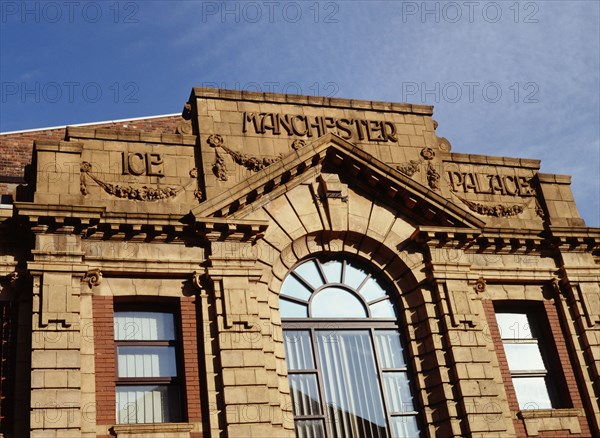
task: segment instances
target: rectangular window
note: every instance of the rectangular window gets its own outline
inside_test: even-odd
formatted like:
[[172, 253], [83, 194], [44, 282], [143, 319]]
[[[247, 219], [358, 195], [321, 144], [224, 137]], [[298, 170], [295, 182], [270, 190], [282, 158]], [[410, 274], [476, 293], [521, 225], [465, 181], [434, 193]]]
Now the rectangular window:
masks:
[[547, 343], [550, 339], [542, 339], [549, 334], [544, 332], [540, 314], [531, 310], [518, 310], [513, 309], [496, 311], [496, 318], [514, 388], [519, 406], [521, 410], [536, 409], [549, 409], [557, 407], [555, 393], [556, 383], [552, 380], [549, 368], [549, 356], [551, 348]]
[[181, 408], [181, 385], [178, 369], [180, 351], [174, 313], [159, 311], [145, 311], [125, 310], [114, 313], [114, 336], [116, 347], [117, 376], [116, 387], [116, 406], [117, 422], [121, 424], [136, 423], [158, 423], [182, 421]]

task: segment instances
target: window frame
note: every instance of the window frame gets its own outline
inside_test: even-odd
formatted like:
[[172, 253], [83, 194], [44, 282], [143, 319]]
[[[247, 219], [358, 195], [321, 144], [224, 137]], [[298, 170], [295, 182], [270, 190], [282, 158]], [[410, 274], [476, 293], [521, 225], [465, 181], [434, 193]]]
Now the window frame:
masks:
[[[281, 317], [285, 343], [285, 333], [291, 331], [305, 331], [309, 333], [314, 368], [308, 369], [287, 370], [289, 377], [295, 375], [316, 375], [320, 414], [312, 415], [294, 416], [294, 422], [306, 420], [322, 420], [325, 437], [329, 436], [327, 404], [323, 372], [319, 366], [320, 361], [318, 347], [317, 332], [330, 330], [343, 331], [368, 331], [377, 377], [377, 382], [383, 405], [383, 412], [387, 434], [393, 434], [392, 418], [411, 417], [415, 420], [421, 436], [424, 428], [419, 409], [420, 403], [415, 376], [408, 352], [408, 344], [400, 323], [400, 307], [390, 291], [395, 290], [383, 274], [379, 274], [376, 267], [348, 254], [322, 254], [304, 259], [295, 264], [287, 273], [284, 280], [290, 275], [298, 279], [313, 291], [309, 297], [306, 317]], [[367, 316], [358, 318], [350, 318], [331, 317], [325, 318], [311, 316], [312, 299], [322, 290], [329, 287], [339, 287], [348, 291], [359, 298]], [[412, 411], [393, 412], [384, 383], [384, 374], [393, 372], [405, 373], [408, 381], [413, 407]], [[376, 340], [376, 332], [384, 330], [398, 332], [405, 366], [400, 368], [383, 368]], [[294, 271], [301, 265], [312, 260], [317, 260], [316, 266], [324, 284], [316, 288]], [[344, 283], [347, 262], [364, 270], [366, 276], [355, 289]], [[357, 292], [372, 277], [385, 292], [384, 296], [368, 301]], [[337, 260], [342, 263], [341, 280], [336, 283], [330, 283], [320, 263]], [[372, 317], [370, 306], [388, 299], [394, 310], [395, 317]], [[303, 301], [280, 293], [280, 298], [299, 303]]]
[[[531, 411], [549, 409], [559, 409], [572, 407], [568, 388], [562, 372], [562, 367], [554, 341], [554, 334], [549, 323], [547, 312], [542, 302], [528, 301], [506, 301], [494, 301], [493, 305], [494, 313], [494, 320], [501, 344], [503, 354], [505, 358], [507, 370], [510, 376], [510, 383], [514, 392], [518, 409], [522, 411]], [[528, 402], [521, 406], [516, 388], [514, 383], [515, 379], [533, 377], [543, 378], [550, 402], [550, 408], [538, 408], [526, 407], [532, 402]], [[511, 345], [520, 344], [537, 344], [545, 369], [511, 370], [508, 361], [508, 357], [505, 346], [507, 344]], [[526, 315], [532, 338], [503, 338], [497, 319], [497, 314], [508, 313]]]
[[[159, 300], [156, 302], [150, 303], [146, 301], [115, 301], [113, 311], [113, 322], [119, 312], [154, 312], [168, 314], [173, 317], [174, 333], [175, 340], [116, 340], [113, 335], [115, 374], [115, 396], [116, 424], [123, 425], [148, 424], [167, 424], [187, 421], [187, 414], [185, 394], [185, 372], [183, 352], [183, 334], [180, 310], [176, 302], [169, 300]], [[177, 401], [179, 405], [179, 413], [178, 418], [168, 421], [150, 423], [128, 422], [123, 423], [119, 421], [119, 415], [116, 395], [119, 387], [128, 386], [153, 386], [151, 385], [172, 388], [176, 388], [178, 394]], [[119, 377], [119, 347], [174, 347], [176, 376], [156, 377]]]

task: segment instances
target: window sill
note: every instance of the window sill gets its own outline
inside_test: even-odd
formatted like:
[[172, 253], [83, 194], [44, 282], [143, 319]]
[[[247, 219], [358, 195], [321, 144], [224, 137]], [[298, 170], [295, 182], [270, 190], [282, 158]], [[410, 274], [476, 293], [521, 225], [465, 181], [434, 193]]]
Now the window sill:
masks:
[[581, 433], [581, 428], [579, 418], [584, 415], [581, 409], [571, 408], [564, 408], [560, 409], [550, 409], [528, 410], [522, 410], [517, 413], [518, 418], [523, 420], [526, 430], [528, 436], [534, 436], [539, 434], [539, 432], [544, 431], [569, 430], [570, 433], [575, 434]]
[[125, 424], [113, 426], [110, 430], [112, 434], [119, 438], [139, 438], [146, 437], [150, 438], [154, 436], [161, 437], [167, 436], [170, 438], [189, 438], [189, 435], [193, 428], [193, 425], [188, 423], [156, 423], [152, 424]]

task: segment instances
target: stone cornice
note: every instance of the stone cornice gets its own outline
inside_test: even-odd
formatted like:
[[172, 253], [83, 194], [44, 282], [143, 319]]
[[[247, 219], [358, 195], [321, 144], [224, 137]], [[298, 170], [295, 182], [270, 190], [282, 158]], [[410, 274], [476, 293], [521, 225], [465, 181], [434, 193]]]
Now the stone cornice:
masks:
[[121, 141], [151, 143], [187, 146], [195, 146], [197, 137], [194, 135], [163, 133], [146, 132], [133, 129], [121, 130], [114, 128], [101, 128], [79, 127], [66, 127], [66, 138], [76, 138]]
[[584, 228], [552, 227], [548, 230], [537, 230], [494, 228], [485, 227], [480, 230], [472, 229], [444, 227], [433, 227], [421, 226], [416, 229], [410, 239], [422, 244], [426, 244], [431, 247], [446, 248], [460, 248], [473, 250], [512, 253], [527, 253], [531, 251], [539, 251], [543, 249], [579, 252], [588, 252], [597, 251], [600, 247], [600, 228]]
[[150, 241], [185, 241], [191, 238], [200, 238], [206, 241], [218, 240], [253, 241], [261, 237], [268, 226], [268, 221], [225, 218], [197, 218], [190, 214], [185, 216], [170, 214], [114, 212], [106, 212], [106, 207], [50, 205], [20, 202], [15, 204], [15, 215], [27, 219], [31, 228], [36, 232], [49, 233], [56, 232], [81, 234], [84, 239]]
[[535, 170], [539, 170], [541, 161], [539, 160], [504, 157], [458, 153], [449, 153], [443, 160], [447, 162], [470, 164], [474, 164], [496, 166], [504, 166], [513, 168], [517, 167]]
[[194, 87], [192, 91], [191, 97], [198, 98], [233, 100], [253, 101], [261, 103], [273, 103], [318, 106], [322, 106], [330, 108], [342, 108], [403, 113], [423, 115], [429, 116], [433, 114], [433, 106], [401, 103], [360, 100], [329, 97], [314, 96], [260, 92], [247, 91], [243, 90], [231, 90], [211, 88]]

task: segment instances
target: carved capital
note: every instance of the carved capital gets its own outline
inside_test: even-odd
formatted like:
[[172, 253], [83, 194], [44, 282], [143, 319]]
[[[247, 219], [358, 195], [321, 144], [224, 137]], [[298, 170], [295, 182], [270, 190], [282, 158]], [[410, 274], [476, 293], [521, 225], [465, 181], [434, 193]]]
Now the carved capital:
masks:
[[486, 288], [486, 282], [483, 277], [480, 277], [475, 284], [474, 287], [475, 292], [479, 294], [485, 292]]
[[102, 281], [102, 272], [98, 269], [94, 269], [88, 271], [83, 278], [82, 281], [83, 282], [87, 283], [89, 288], [95, 287], [100, 285]]

